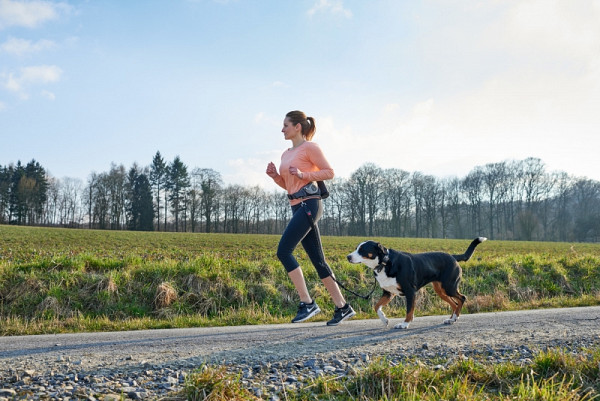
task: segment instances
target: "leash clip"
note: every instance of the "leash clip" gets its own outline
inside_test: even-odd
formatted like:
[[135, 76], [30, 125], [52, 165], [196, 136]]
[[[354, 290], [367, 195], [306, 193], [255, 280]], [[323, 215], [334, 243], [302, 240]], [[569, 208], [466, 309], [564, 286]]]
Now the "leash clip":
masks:
[[305, 211], [308, 217], [309, 216], [311, 219], [311, 225], [315, 224], [314, 223], [314, 221], [312, 219], [312, 213], [310, 209], [309, 209], [304, 201], [301, 201], [300, 206], [301, 204], [301, 207], [305, 208]]

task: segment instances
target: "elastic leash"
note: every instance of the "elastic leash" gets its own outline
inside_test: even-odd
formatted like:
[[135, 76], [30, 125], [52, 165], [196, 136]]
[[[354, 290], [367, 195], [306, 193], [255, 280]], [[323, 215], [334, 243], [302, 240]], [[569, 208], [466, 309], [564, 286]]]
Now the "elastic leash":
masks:
[[[338, 281], [330, 267], [325, 263], [328, 268], [332, 278], [340, 287], [351, 294], [355, 296], [363, 299], [368, 300], [376, 289], [378, 285], [377, 284], [377, 278], [376, 280], [377, 275], [374, 270], [374, 285], [371, 291], [367, 295], [363, 295], [359, 294], [348, 288], [342, 283]], [[314, 221], [312, 217], [312, 213], [305, 203], [302, 200], [301, 206], [305, 212], [307, 217], [309, 220], [312, 229], [316, 232], [316, 226]], [[322, 244], [320, 239], [320, 235], [317, 235], [317, 239], [319, 243], [320, 248], [323, 249]]]
[[369, 299], [377, 287], [377, 284], [376, 275], [374, 275], [374, 285], [371, 291], [366, 295], [362, 295], [355, 292], [351, 290], [346, 287], [339, 281], [335, 277], [332, 272], [332, 277], [335, 282], [343, 289], [353, 295], [361, 298], [367, 300]]

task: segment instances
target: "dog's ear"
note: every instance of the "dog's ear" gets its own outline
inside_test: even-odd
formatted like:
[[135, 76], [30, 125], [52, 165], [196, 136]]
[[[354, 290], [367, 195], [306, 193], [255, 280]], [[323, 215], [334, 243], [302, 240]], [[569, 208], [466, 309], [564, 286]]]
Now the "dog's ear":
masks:
[[387, 248], [384, 247], [381, 243], [377, 243], [378, 251], [380, 252], [378, 252], [381, 259], [386, 255], [388, 254], [388, 252]]

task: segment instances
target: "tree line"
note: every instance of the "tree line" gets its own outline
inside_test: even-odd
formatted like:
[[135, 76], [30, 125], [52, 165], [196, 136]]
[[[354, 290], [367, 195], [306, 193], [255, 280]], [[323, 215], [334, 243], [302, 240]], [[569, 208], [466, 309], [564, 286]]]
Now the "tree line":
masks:
[[[327, 183], [331, 195], [326, 201], [320, 228], [324, 235], [381, 236], [445, 238], [469, 238], [480, 235], [499, 240], [585, 241], [594, 242], [600, 241], [600, 182], [582, 177], [573, 177], [564, 172], [548, 172], [542, 160], [534, 158], [478, 165], [464, 177], [443, 178], [394, 168], [386, 169], [367, 162], [346, 178], [336, 178]], [[71, 178], [60, 179], [50, 176], [35, 159], [25, 165], [18, 163], [0, 167], [0, 224], [39, 225], [97, 229], [190, 232], [247, 233], [277, 234], [282, 232], [291, 214], [286, 194], [274, 185], [272, 191], [256, 186], [226, 185], [219, 172], [208, 168], [188, 168], [178, 156], [167, 162], [158, 151], [148, 166], [142, 167], [136, 164], [129, 168], [113, 164], [107, 172], [90, 174], [86, 182]]]

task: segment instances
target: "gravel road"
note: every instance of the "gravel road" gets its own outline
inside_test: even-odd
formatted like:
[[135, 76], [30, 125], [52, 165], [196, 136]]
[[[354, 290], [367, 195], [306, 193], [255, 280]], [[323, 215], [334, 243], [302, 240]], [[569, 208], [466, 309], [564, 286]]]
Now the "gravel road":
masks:
[[[573, 308], [464, 315], [456, 324], [449, 326], [441, 324], [445, 316], [417, 317], [408, 330], [385, 329], [379, 319], [347, 321], [336, 327], [327, 327], [324, 322], [293, 324], [135, 331], [101, 333], [0, 337], [0, 400], [21, 397], [63, 399], [108, 399], [121, 397], [139, 399], [168, 397], [181, 389], [186, 376], [190, 371], [204, 363], [223, 365], [241, 373], [245, 384], [261, 398], [275, 399], [284, 386], [297, 387], [317, 376], [329, 373], [343, 375], [366, 364], [377, 355], [399, 360], [417, 357], [425, 361], [442, 358], [450, 359], [485, 353], [494, 361], [525, 360], [535, 351], [547, 347], [562, 347], [576, 351], [578, 347], [600, 345], [600, 307]], [[391, 318], [390, 327], [401, 320]]]

